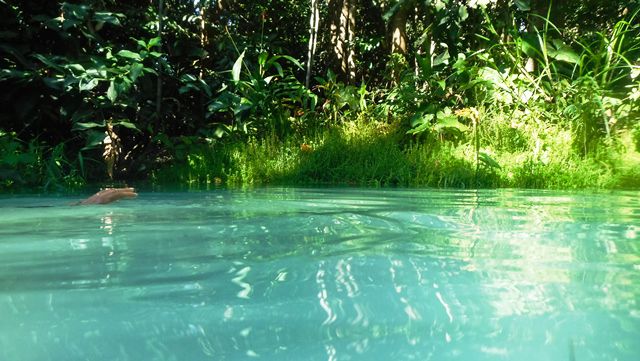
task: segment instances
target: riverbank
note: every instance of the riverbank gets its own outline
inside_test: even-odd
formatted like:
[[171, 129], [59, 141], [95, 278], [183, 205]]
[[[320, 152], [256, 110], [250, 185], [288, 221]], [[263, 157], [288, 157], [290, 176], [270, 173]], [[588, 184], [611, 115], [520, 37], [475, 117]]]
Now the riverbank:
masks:
[[573, 140], [570, 134], [558, 129], [550, 129], [546, 133], [538, 133], [537, 139], [521, 139], [519, 147], [507, 143], [511, 142], [489, 133], [483, 134], [477, 145], [473, 142], [457, 143], [446, 140], [424, 141], [408, 138], [401, 128], [381, 122], [360, 122], [354, 121], [310, 135], [292, 136], [282, 140], [274, 136], [268, 136], [261, 139], [252, 138], [245, 142], [213, 142], [190, 146], [190, 151], [181, 159], [174, 159], [151, 174], [152, 184], [179, 184], [195, 186], [222, 185], [237, 187], [268, 185], [338, 185], [461, 188], [526, 188], [551, 189], [640, 189], [640, 154], [636, 151], [629, 132], [624, 132], [609, 144], [602, 142], [597, 153], [579, 157], [573, 149]]

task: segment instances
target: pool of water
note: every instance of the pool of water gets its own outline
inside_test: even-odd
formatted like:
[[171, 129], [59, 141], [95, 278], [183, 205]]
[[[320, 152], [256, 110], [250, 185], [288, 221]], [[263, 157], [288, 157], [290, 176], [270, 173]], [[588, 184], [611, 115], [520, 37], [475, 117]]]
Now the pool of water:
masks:
[[461, 191], [279, 188], [244, 191], [222, 190], [182, 193], [141, 193], [138, 198], [103, 206], [69, 207], [72, 197], [0, 197], [0, 360], [341, 360], [599, 360], [639, 360], [640, 354], [640, 202], [637, 193], [569, 193], [507, 190], [491, 191]]

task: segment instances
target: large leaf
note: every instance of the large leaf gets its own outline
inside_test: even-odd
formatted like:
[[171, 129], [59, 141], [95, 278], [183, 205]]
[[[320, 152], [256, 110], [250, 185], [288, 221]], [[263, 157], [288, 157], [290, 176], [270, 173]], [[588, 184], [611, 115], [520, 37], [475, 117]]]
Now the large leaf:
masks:
[[240, 80], [240, 75], [243, 59], [245, 54], [244, 50], [235, 62], [232, 69], [232, 77], [233, 81], [237, 81], [236, 82]]
[[114, 125], [124, 126], [123, 127], [134, 130], [139, 131], [139, 130], [136, 126], [136, 125], [127, 120], [121, 120], [111, 123]]
[[99, 83], [99, 79], [95, 78], [94, 78], [86, 82], [82, 79], [80, 80], [79, 85], [79, 90], [82, 91], [89, 91], [95, 88]]
[[103, 12], [95, 12], [93, 16], [93, 18], [95, 21], [107, 23], [117, 26], [121, 26], [121, 24], [119, 18], [124, 18], [125, 16], [124, 15], [119, 13]]
[[128, 58], [133, 60], [140, 61], [142, 60], [142, 56], [141, 58], [140, 54], [133, 52], [129, 50], [123, 49], [124, 50], [120, 50], [117, 54], [118, 55], [121, 57]]
[[524, 12], [532, 10], [531, 9], [530, 0], [515, 0], [514, 3], [517, 9]]
[[436, 56], [433, 61], [433, 67], [440, 66], [438, 65], [444, 64], [448, 64], [448, 61], [450, 57], [449, 52], [448, 50], [444, 50], [444, 51]]
[[552, 45], [548, 47], [548, 53], [550, 57], [554, 59], [559, 61], [563, 61], [572, 64], [576, 64], [580, 61], [580, 57], [572, 48], [565, 44], [562, 40], [558, 39], [552, 39]]
[[435, 118], [435, 114], [426, 114], [420, 115], [416, 114], [412, 119], [411, 124], [413, 128], [408, 131], [407, 130], [407, 134], [418, 134], [428, 130], [431, 128], [433, 119]]
[[146, 47], [148, 48], [146, 49], [150, 49], [155, 46], [160, 46], [161, 44], [161, 38], [159, 37], [155, 37], [151, 39], [150, 39]]
[[446, 115], [442, 114], [439, 111], [437, 123], [433, 127], [435, 131], [440, 132], [446, 129], [455, 129], [461, 132], [465, 132], [469, 130], [468, 126], [458, 121], [458, 117], [450, 114]]
[[33, 56], [49, 67], [54, 69], [60, 72], [63, 72], [63, 68], [59, 65], [57, 64], [53, 61], [53, 57], [51, 58], [48, 57], [41, 54], [34, 54]]
[[107, 98], [113, 103], [114, 103], [118, 95], [116, 88], [115, 82], [112, 80], [110, 83], [110, 85], [107, 91]]
[[143, 64], [139, 63], [135, 63], [131, 66], [130, 70], [129, 77], [131, 80], [131, 81], [135, 82], [141, 73], [144, 67]]
[[85, 147], [82, 148], [82, 150], [87, 150], [95, 148], [97, 146], [102, 144], [104, 139], [105, 139], [105, 134], [103, 131], [89, 130], [87, 133], [86, 138], [86, 142]]
[[478, 160], [488, 167], [493, 168], [501, 169], [501, 167], [497, 161], [496, 161], [486, 153], [484, 152], [479, 152], [478, 155]]

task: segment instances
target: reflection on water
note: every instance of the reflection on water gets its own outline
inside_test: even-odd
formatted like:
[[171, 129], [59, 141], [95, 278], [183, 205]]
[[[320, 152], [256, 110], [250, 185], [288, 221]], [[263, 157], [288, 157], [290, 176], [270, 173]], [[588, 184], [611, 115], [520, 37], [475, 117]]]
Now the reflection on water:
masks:
[[[325, 189], [265, 189], [242, 192], [222, 190], [199, 193], [142, 193], [138, 199], [106, 206], [68, 207], [69, 199], [0, 198], [0, 360], [236, 360], [240, 359], [303, 360], [636, 360], [640, 352], [640, 201], [635, 193], [599, 194], [514, 191], [456, 191]], [[33, 205], [56, 205], [44, 208], [24, 208]]]

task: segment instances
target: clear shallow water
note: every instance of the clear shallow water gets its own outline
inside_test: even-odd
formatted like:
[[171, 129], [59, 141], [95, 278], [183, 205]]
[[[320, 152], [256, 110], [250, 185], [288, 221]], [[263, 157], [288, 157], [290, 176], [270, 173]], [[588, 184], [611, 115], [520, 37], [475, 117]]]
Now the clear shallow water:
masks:
[[[637, 193], [590, 194], [500, 190], [490, 191], [373, 190], [347, 189], [266, 189], [243, 192], [225, 190], [197, 193], [141, 193], [139, 198], [104, 206], [71, 207], [66, 204], [78, 199], [32, 197], [0, 198], [0, 360], [504, 360], [638, 360], [640, 353], [640, 204]], [[44, 204], [56, 207], [25, 208]]]

